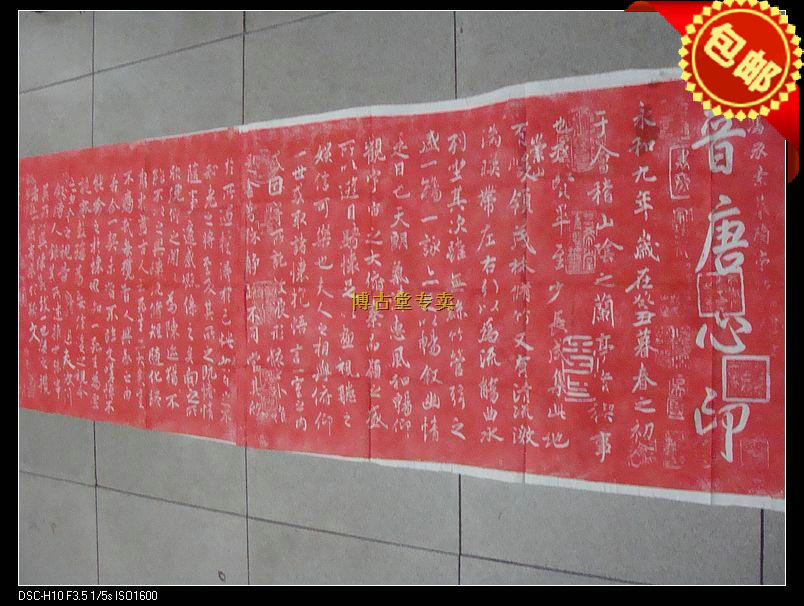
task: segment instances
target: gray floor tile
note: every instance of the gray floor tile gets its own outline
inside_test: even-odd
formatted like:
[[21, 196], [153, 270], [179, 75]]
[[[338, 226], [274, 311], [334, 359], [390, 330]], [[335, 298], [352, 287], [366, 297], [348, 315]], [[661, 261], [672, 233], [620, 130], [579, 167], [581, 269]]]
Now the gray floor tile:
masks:
[[640, 582], [671, 583], [759, 583], [759, 511], [745, 508], [705, 506], [658, 499], [505, 483], [464, 477], [462, 484], [462, 551], [466, 554]]
[[100, 576], [101, 584], [244, 584], [247, 580], [246, 547], [246, 522], [244, 517], [205, 510], [107, 490], [98, 488], [98, 517]]
[[461, 585], [598, 585], [621, 584], [611, 580], [573, 574], [481, 559], [471, 557], [461, 556]]
[[91, 76], [22, 94], [19, 97], [19, 144], [18, 153], [20, 158], [54, 153], [69, 150], [91, 147], [92, 121], [91, 115], [92, 93]]
[[430, 101], [453, 98], [453, 30], [451, 13], [335, 13], [246, 36], [245, 116], [247, 122], [314, 113], [363, 105]]
[[99, 145], [159, 136], [166, 136], [234, 125], [241, 122], [242, 64], [242, 38], [238, 37], [97, 74], [95, 80], [95, 144]]
[[85, 420], [24, 409], [19, 409], [19, 470], [95, 485], [93, 422]]
[[92, 73], [92, 15], [91, 11], [71, 12], [35, 12], [27, 11], [19, 14], [19, 90], [25, 90]]
[[374, 542], [348, 537], [290, 527], [249, 519], [250, 579], [253, 584], [457, 584], [457, 556]]
[[24, 584], [97, 584], [97, 559], [95, 505], [95, 487], [19, 473], [19, 583]]
[[457, 87], [459, 96], [466, 96], [521, 82], [633, 68], [673, 67], [678, 63], [678, 51], [681, 45], [679, 33], [657, 13], [594, 12], [565, 12], [517, 12], [457, 13]]
[[785, 584], [785, 513], [765, 510], [764, 514], [763, 579], [763, 584], [776, 585]]
[[254, 517], [421, 547], [458, 553], [457, 478], [454, 474], [400, 469], [369, 463], [356, 463], [310, 456], [254, 450], [249, 449], [248, 457], [249, 514]]
[[208, 508], [245, 514], [245, 460], [243, 448], [234, 445], [175, 434], [136, 429], [112, 424], [98, 423], [96, 428], [97, 446], [98, 484], [102, 486]]
[[246, 11], [246, 31], [254, 31], [258, 29], [274, 26], [305, 18], [323, 14], [325, 11]]
[[241, 33], [243, 25], [243, 13], [239, 11], [217, 12], [184, 11], [146, 12], [113, 12], [97, 11], [95, 18], [95, 69], [103, 69], [135, 61]]

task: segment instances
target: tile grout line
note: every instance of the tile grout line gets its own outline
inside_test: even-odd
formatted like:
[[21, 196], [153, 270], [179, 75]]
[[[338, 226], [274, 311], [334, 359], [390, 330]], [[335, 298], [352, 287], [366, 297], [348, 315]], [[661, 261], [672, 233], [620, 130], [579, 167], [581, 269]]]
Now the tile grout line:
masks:
[[[91, 76], [91, 147], [94, 147], [94, 103], [95, 81], [95, 11], [93, 11], [92, 18], [92, 36], [91, 59], [91, 67], [92, 71]], [[94, 430], [94, 420], [93, 422], [93, 432]], [[97, 484], [97, 477], [96, 482]]]
[[[99, 543], [99, 517], [98, 494], [98, 467], [97, 454], [96, 421], [93, 420], [93, 446], [94, 480], [95, 519], [96, 543], [96, 572], [97, 584], [100, 585], [100, 566]], [[95, 83], [95, 37], [96, 33], [95, 28], [96, 24], [95, 22], [96, 12], [92, 11], [92, 33], [91, 56], [91, 68], [92, 72], [91, 77], [91, 134], [90, 139], [91, 147], [94, 147], [94, 118], [95, 114], [94, 109]]]
[[289, 25], [296, 24], [300, 22], [311, 20], [337, 13], [339, 11], [327, 11], [318, 14], [308, 15], [295, 19], [262, 27], [246, 32], [249, 34], [260, 33], [269, 30], [278, 28]]
[[93, 71], [85, 74], [20, 91], [20, 95], [45, 89], [49, 87], [67, 83], [83, 78], [116, 70], [129, 67], [150, 61], [167, 57], [173, 55], [207, 46], [241, 37], [243, 33], [238, 33], [223, 37], [174, 50], [108, 67], [94, 70], [94, 56], [93, 59]]
[[649, 584], [644, 582], [629, 580], [590, 573], [562, 569], [536, 565], [477, 555], [473, 555], [467, 554], [466, 557], [491, 562], [518, 566], [538, 570], [561, 573], [570, 575], [629, 584]]
[[308, 526], [294, 523], [268, 519], [250, 515], [250, 519], [261, 522], [302, 530], [341, 537], [390, 546], [410, 549], [449, 556], [457, 556], [455, 552], [448, 551], [416, 545], [413, 545], [369, 537], [357, 535], [336, 531]]
[[94, 489], [95, 511], [96, 551], [96, 566], [97, 582], [100, 586], [100, 569], [99, 546], [99, 518], [98, 495], [97, 466], [97, 452], [95, 432], [96, 425], [93, 420], [93, 455], [95, 463], [95, 482]]
[[98, 74], [132, 66], [158, 59], [185, 52], [190, 50], [194, 50], [222, 42], [235, 39], [242, 36], [242, 33], [237, 33], [212, 40], [191, 45], [171, 51], [169, 51], [145, 58], [132, 61], [109, 67], [96, 70], [94, 73]]
[[453, 11], [453, 48], [454, 86], [454, 96], [456, 100], [458, 97], [457, 66], [457, 11]]
[[250, 533], [249, 524], [249, 502], [248, 479], [248, 457], [247, 455], [248, 449], [244, 447], [244, 458], [245, 480], [245, 501], [246, 535], [246, 544], [247, 584], [250, 585], [250, 542], [249, 531]]
[[[249, 506], [248, 469], [248, 456], [247, 437], [244, 446], [244, 471], [245, 505], [246, 541], [245, 547], [246, 555], [246, 569], [247, 585], [250, 585], [250, 539]], [[241, 124], [245, 125], [245, 63], [246, 27], [246, 11], [242, 11], [242, 36], [241, 75]]]
[[[51, 87], [76, 81], [91, 76], [124, 68], [191, 50], [252, 34], [263, 32], [267, 30], [274, 29], [304, 21], [321, 17], [335, 13], [335, 10], [317, 15], [312, 15], [291, 21], [285, 22], [246, 32], [244, 27], [244, 31], [238, 33], [191, 45], [170, 51], [96, 70], [94, 68], [94, 38], [93, 42], [93, 52], [92, 71], [72, 77], [43, 84], [19, 91], [17, 95], [21, 95], [42, 90]], [[94, 29], [94, 14], [93, 16], [93, 31]]]
[[91, 72], [90, 72], [62, 80], [60, 80], [37, 86], [27, 89], [19, 91], [18, 96], [29, 93], [36, 92], [52, 87], [73, 82], [85, 78], [90, 77], [94, 74]]
[[760, 509], [760, 530], [759, 553], [759, 584], [764, 586], [764, 509]]
[[240, 517], [245, 517], [244, 513], [240, 513], [206, 506], [169, 499], [162, 497], [135, 492], [109, 486], [99, 484], [97, 488], [120, 494], [147, 499], [153, 501], [176, 505], [208, 512]]
[[458, 474], [458, 549], [458, 585], [461, 585], [461, 570], [462, 548], [462, 478], [461, 474]]
[[246, 34], [246, 12], [243, 10], [242, 25], [242, 34], [241, 75], [241, 124], [245, 125], [245, 56]]
[[60, 477], [31, 471], [23, 469], [18, 469], [18, 473], [25, 474], [34, 477], [56, 481], [63, 482], [85, 487], [92, 488], [96, 485], [93, 484], [72, 479], [68, 479]]
[[[458, 474], [458, 557], [458, 563], [457, 567], [458, 573], [458, 585], [461, 586], [462, 536], [462, 474]], [[453, 70], [454, 98], [457, 99], [457, 92], [458, 88], [457, 79], [457, 11], [452, 11], [453, 21]]]

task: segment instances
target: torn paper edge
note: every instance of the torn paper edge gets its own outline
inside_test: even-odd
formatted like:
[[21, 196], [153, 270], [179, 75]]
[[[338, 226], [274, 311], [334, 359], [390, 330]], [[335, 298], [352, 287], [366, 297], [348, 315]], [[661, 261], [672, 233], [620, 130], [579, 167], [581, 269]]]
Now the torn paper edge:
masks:
[[607, 88], [616, 88], [677, 80], [680, 82], [681, 68], [667, 68], [617, 71], [591, 75], [577, 76], [511, 85], [486, 93], [458, 99], [410, 104], [373, 105], [289, 118], [281, 118], [235, 127], [241, 132], [288, 127], [340, 120], [373, 117], [408, 116], [449, 112], [473, 109], [512, 100]]
[[392, 459], [374, 459], [298, 451], [276, 451], [252, 448], [256, 451], [274, 452], [325, 458], [349, 462], [372, 463], [382, 466], [424, 471], [453, 473], [481, 479], [487, 479], [529, 485], [571, 489], [630, 496], [657, 498], [707, 505], [739, 506], [785, 512], [785, 500], [767, 496], [698, 491], [592, 481], [528, 473], [501, 470], [458, 464]]

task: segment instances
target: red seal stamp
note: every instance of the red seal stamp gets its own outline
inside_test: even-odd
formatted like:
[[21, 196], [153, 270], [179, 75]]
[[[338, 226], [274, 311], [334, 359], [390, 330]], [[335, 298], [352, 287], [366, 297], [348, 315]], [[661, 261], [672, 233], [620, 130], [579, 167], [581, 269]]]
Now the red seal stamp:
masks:
[[706, 7], [686, 27], [686, 34], [682, 38], [681, 59], [682, 77], [687, 83], [686, 88], [706, 109], [730, 119], [756, 118], [778, 108], [795, 88], [801, 65], [800, 38], [795, 35], [795, 29], [777, 8], [756, 0], [725, 0]]

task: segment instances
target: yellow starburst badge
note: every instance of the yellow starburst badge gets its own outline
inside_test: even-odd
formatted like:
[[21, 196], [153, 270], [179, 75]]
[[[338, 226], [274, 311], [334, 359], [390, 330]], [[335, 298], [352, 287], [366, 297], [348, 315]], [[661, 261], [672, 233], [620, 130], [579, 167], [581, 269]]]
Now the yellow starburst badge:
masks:
[[756, 0], [726, 0], [713, 2], [711, 6], [707, 6], [687, 24], [680, 49], [682, 76], [693, 98], [715, 114], [740, 120], [765, 116], [785, 102], [795, 89], [802, 63], [798, 37], [794, 28], [777, 8]]

